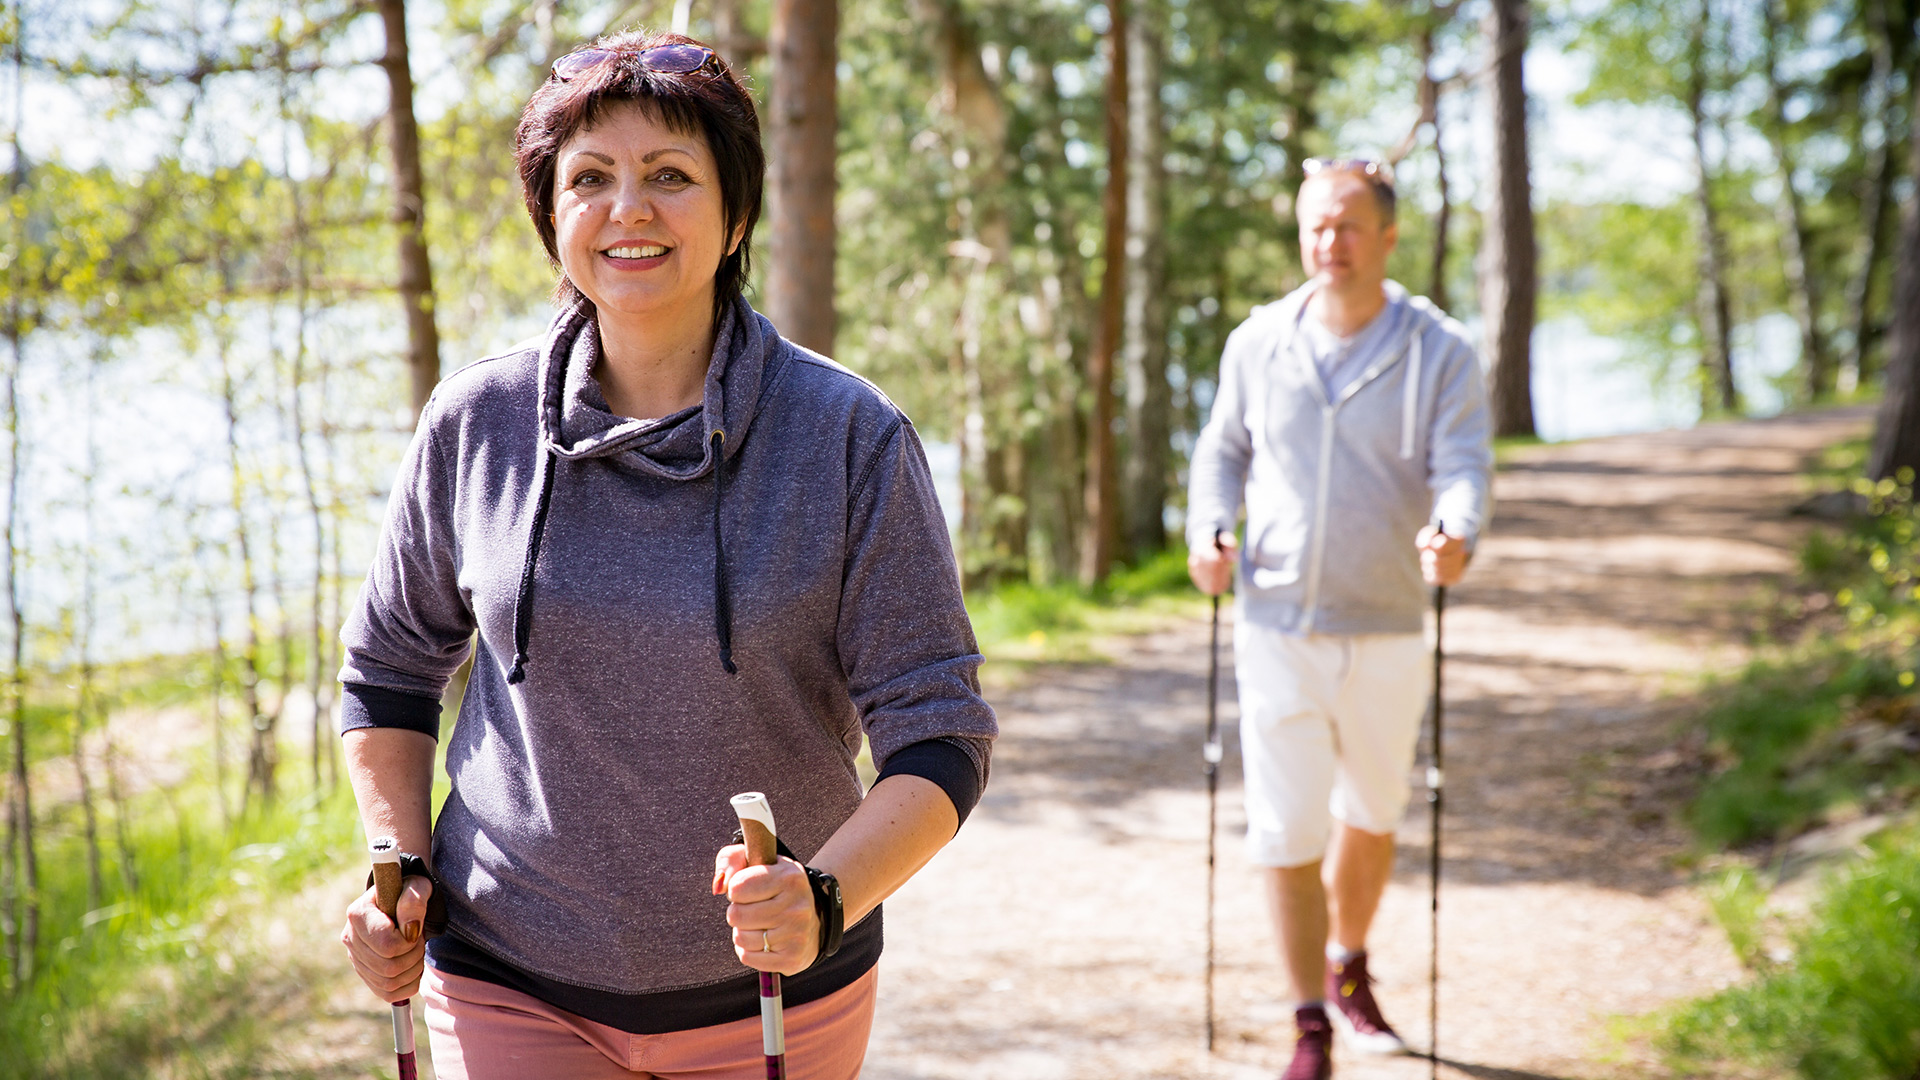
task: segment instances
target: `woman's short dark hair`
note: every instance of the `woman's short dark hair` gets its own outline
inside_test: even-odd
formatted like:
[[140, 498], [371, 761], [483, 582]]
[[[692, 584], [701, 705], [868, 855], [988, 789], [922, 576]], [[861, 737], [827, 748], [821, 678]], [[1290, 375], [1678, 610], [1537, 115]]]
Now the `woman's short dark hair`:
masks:
[[523, 111], [515, 136], [515, 154], [526, 206], [552, 264], [561, 272], [554, 294], [557, 301], [590, 310], [592, 304], [568, 278], [559, 261], [555, 219], [555, 176], [560, 149], [578, 132], [597, 123], [616, 104], [638, 105], [651, 119], [682, 135], [702, 135], [717, 164], [726, 238], [740, 230], [740, 243], [721, 261], [715, 276], [715, 319], [743, 291], [749, 273], [752, 232], [762, 211], [765, 161], [756, 109], [749, 92], [717, 52], [708, 64], [689, 74], [648, 71], [632, 59], [643, 50], [667, 44], [705, 45], [683, 35], [636, 31], [602, 37], [584, 48], [604, 50], [615, 55], [567, 82], [551, 75], [534, 94]]

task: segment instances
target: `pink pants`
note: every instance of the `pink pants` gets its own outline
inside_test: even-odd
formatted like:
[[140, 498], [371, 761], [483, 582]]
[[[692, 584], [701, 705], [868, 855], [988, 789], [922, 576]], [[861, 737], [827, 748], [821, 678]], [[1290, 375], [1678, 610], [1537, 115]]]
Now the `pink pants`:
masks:
[[[428, 965], [421, 984], [433, 1067], [439, 1080], [520, 1080], [549, 1077], [583, 1080], [765, 1080], [760, 1017], [668, 1034], [636, 1035], [568, 1013], [515, 990], [483, 981], [440, 972]], [[793, 1080], [856, 1080], [862, 1068], [874, 1014], [877, 986], [877, 966], [848, 986], [821, 999], [785, 1009], [787, 1075]]]

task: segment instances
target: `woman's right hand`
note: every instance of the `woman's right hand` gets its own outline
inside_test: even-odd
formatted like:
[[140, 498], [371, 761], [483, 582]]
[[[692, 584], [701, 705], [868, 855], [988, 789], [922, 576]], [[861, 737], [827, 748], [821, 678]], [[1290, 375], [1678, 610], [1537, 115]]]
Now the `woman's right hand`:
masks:
[[433, 884], [425, 877], [413, 876], [406, 878], [396, 906], [395, 918], [390, 920], [377, 906], [375, 890], [370, 887], [349, 906], [341, 939], [361, 980], [381, 999], [392, 1004], [415, 996], [424, 968], [425, 948], [422, 929]]

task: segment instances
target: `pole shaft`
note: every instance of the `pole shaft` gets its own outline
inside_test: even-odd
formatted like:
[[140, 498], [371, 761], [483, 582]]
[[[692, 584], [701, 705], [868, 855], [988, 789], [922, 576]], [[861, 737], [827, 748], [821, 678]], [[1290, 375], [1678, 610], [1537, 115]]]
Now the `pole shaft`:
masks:
[[1205, 983], [1206, 1049], [1211, 1054], [1215, 1044], [1215, 916], [1217, 805], [1218, 772], [1222, 754], [1217, 715], [1218, 683], [1218, 655], [1220, 598], [1215, 594], [1211, 601], [1211, 620], [1207, 693], [1208, 697], [1207, 734], [1203, 754], [1208, 796]]
[[[764, 796], [756, 792], [734, 796], [733, 805], [738, 815], [749, 865], [771, 865], [778, 861], [778, 843], [771, 813]], [[781, 977], [779, 973], [762, 971], [758, 974], [766, 1075], [767, 1080], [785, 1080], [784, 1051], [784, 1024]]]
[[1432, 662], [1433, 667], [1432, 712], [1432, 764], [1428, 774], [1431, 831], [1429, 867], [1430, 873], [1430, 1078], [1436, 1078], [1438, 1063], [1438, 1025], [1439, 887], [1441, 868], [1441, 823], [1444, 794], [1443, 722], [1444, 708], [1443, 685], [1443, 621], [1447, 588], [1439, 585], [1434, 592], [1435, 635]]

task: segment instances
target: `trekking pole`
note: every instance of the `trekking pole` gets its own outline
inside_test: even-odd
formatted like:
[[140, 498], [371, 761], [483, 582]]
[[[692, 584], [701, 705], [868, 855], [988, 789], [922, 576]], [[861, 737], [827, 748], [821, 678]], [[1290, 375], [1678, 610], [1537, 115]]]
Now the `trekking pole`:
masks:
[[1217, 594], [1212, 597], [1212, 612], [1209, 657], [1207, 731], [1203, 754], [1208, 793], [1205, 991], [1206, 1027], [1206, 1051], [1212, 1053], [1215, 1043], [1214, 959], [1217, 802], [1218, 771], [1223, 753], [1217, 718], [1218, 651], [1220, 600]]
[[1439, 885], [1441, 864], [1441, 820], [1443, 804], [1443, 710], [1442, 674], [1443, 656], [1442, 623], [1446, 599], [1446, 586], [1436, 586], [1434, 593], [1435, 637], [1433, 650], [1432, 735], [1432, 760], [1427, 772], [1428, 798], [1431, 810], [1430, 865], [1430, 1080], [1437, 1080], [1438, 1054], [1437, 1002]]
[[[734, 795], [730, 802], [739, 819], [748, 866], [773, 865], [778, 860], [778, 846], [774, 819], [766, 796], [758, 791]], [[784, 1027], [781, 979], [779, 972], [759, 972], [759, 989], [767, 1080], [785, 1080], [784, 1049]]]
[[[378, 909], [399, 927], [396, 918], [396, 908], [403, 884], [398, 841], [390, 835], [374, 839], [369, 846]], [[392, 1003], [392, 1018], [398, 1080], [417, 1080], [416, 1051], [410, 998]]]

